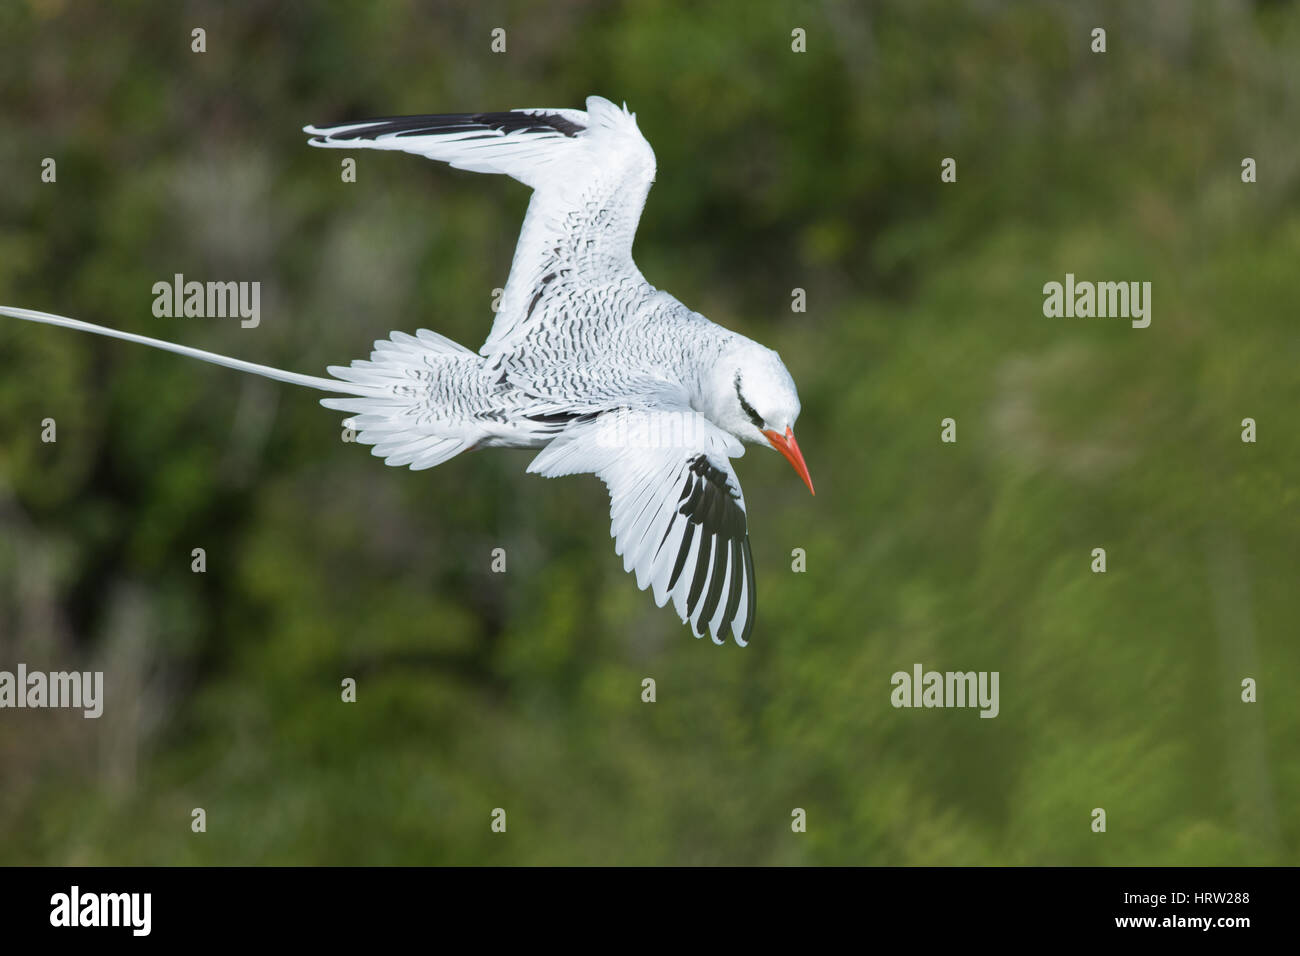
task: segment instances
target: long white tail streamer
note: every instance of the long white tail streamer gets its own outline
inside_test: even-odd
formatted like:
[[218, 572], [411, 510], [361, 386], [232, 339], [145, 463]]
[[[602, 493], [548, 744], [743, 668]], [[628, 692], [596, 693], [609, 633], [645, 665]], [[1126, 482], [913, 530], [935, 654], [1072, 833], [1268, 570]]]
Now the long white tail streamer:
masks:
[[334, 393], [367, 396], [376, 394], [379, 390], [371, 387], [342, 382], [338, 380], [291, 372], [145, 336], [113, 329], [58, 315], [38, 311], [5, 306], [0, 306], [0, 314], [22, 320], [67, 328], [140, 344], [274, 380]]

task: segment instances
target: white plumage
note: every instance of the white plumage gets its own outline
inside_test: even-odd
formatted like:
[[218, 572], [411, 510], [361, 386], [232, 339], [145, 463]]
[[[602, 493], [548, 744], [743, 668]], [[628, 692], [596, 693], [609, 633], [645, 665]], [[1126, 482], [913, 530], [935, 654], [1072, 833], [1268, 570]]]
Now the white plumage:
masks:
[[593, 95], [584, 111], [565, 109], [402, 117], [307, 129], [314, 147], [402, 150], [475, 172], [507, 174], [534, 189], [493, 328], [477, 354], [427, 329], [378, 341], [369, 359], [327, 369], [334, 379], [292, 373], [45, 313], [0, 306], [0, 314], [126, 339], [260, 375], [342, 395], [321, 404], [348, 413], [359, 439], [391, 465], [427, 469], [475, 447], [543, 447], [527, 470], [548, 477], [590, 472], [605, 482], [611, 497], [611, 533], [626, 568], [661, 607], [669, 601], [695, 634], [746, 644], [754, 623], [755, 589], [744, 499], [730, 459], [743, 455], [743, 441], [781, 450], [812, 489], [792, 428], [800, 409], [794, 383], [775, 352], [718, 326], [647, 283], [631, 259], [632, 240], [655, 172], [654, 154], [627, 110]]

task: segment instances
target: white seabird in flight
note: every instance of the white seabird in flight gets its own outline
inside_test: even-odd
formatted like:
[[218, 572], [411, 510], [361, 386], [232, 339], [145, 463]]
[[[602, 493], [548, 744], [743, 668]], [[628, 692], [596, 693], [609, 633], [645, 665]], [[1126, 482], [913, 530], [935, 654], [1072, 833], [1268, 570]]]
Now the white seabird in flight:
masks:
[[475, 172], [504, 173], [534, 189], [491, 333], [477, 354], [428, 329], [377, 341], [369, 359], [327, 369], [334, 379], [289, 372], [47, 313], [0, 306], [0, 314], [137, 342], [265, 377], [347, 396], [321, 400], [324, 406], [351, 414], [348, 422], [387, 464], [425, 470], [476, 447], [542, 447], [527, 471], [547, 477], [591, 472], [608, 486], [616, 551], [661, 608], [668, 600], [696, 636], [747, 644], [755, 620], [755, 586], [744, 499], [730, 460], [744, 454], [743, 442], [774, 448], [787, 458], [812, 492], [813, 485], [792, 429], [801, 409], [794, 382], [776, 352], [712, 322], [646, 282], [631, 258], [633, 238], [656, 168], [654, 153], [628, 110], [592, 95], [585, 109], [522, 109], [507, 112], [396, 117], [321, 128], [306, 126], [313, 147], [399, 149]]

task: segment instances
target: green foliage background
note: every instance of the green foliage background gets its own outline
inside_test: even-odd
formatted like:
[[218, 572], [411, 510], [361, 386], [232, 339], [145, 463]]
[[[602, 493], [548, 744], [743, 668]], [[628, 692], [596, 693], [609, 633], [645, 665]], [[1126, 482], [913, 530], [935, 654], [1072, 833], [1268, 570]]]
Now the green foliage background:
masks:
[[[80, 3], [30, 0], [0, 6], [0, 299], [309, 373], [365, 354], [389, 329], [432, 328], [476, 348], [489, 329], [491, 289], [504, 283], [527, 189], [396, 154], [358, 152], [358, 183], [340, 183], [339, 154], [306, 148], [303, 124], [416, 112], [580, 105], [590, 92], [630, 104], [660, 163], [635, 250], [646, 277], [694, 308], [779, 350], [802, 390], [799, 436], [819, 491], [812, 499], [780, 457], [753, 451], [740, 461], [760, 582], [759, 623], [750, 648], [699, 643], [636, 588], [611, 550], [603, 489], [593, 477], [547, 482], [524, 474], [528, 452], [474, 453], [422, 475], [382, 467], [306, 392], [121, 343], [0, 319], [0, 667], [104, 669], [109, 693], [102, 720], [54, 712], [0, 712], [0, 863], [1278, 864], [1300, 862], [1297, 434], [1300, 262], [1300, 11], [1294, 3], [581, 3]], [[153, 318], [151, 284], [174, 275], [262, 281], [262, 324]], [[913, 666], [1001, 672], [1001, 716], [890, 707], [890, 675]], [[1152, 326], [1043, 317], [1041, 287], [1064, 276], [1153, 282]], [[342, 677], [359, 679], [358, 703], [339, 703]], [[1259, 680], [1259, 703], [1239, 702], [1242, 677]], [[939, 420], [957, 419], [958, 444], [939, 443]], [[1088, 51], [1093, 26], [1108, 28], [1108, 53]], [[1090, 574], [1091, 548], [1107, 548], [1109, 572]], [[489, 573], [492, 548], [507, 548], [509, 573]], [[488, 831], [492, 808], [508, 810], [508, 834]], [[1259, 183], [1240, 182], [1242, 157], [1258, 160]], [[939, 163], [958, 159], [958, 183], [940, 184]], [[207, 809], [208, 833], [190, 833], [191, 808]], [[193, 547], [207, 548], [208, 573], [190, 573]], [[45, 156], [57, 158], [58, 184], [39, 182]], [[641, 678], [657, 679], [658, 703], [640, 702]], [[58, 420], [58, 443], [40, 443], [43, 418]], [[1259, 443], [1240, 442], [1245, 416], [1258, 420]], [[807, 289], [808, 313], [790, 312], [792, 288]], [[1107, 809], [1108, 833], [1090, 832], [1092, 808]], [[791, 833], [793, 807], [808, 810], [808, 833]], [[189, 52], [195, 26], [206, 28], [208, 53]], [[792, 28], [806, 29], [808, 53], [790, 52]], [[807, 573], [791, 573], [791, 549], [807, 549]], [[496, 26], [507, 29], [507, 54], [488, 50]]]

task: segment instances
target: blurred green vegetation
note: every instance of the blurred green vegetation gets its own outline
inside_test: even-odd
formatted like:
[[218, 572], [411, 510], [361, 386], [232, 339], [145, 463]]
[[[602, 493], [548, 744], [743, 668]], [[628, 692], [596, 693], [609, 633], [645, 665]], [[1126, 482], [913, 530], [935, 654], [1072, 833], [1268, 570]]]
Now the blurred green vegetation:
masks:
[[[389, 469], [352, 444], [313, 394], [118, 342], [0, 319], [0, 666], [103, 668], [109, 697], [100, 721], [54, 712], [0, 712], [0, 863], [1293, 864], [1300, 862], [1300, 591], [1297, 587], [1300, 232], [1300, 11], [1295, 3], [600, 3], [83, 4], [30, 0], [0, 6], [4, 135], [0, 139], [0, 299], [308, 373], [361, 356], [391, 329], [432, 328], [474, 348], [485, 338], [528, 197], [525, 187], [395, 154], [358, 153], [358, 182], [341, 184], [338, 155], [307, 149], [301, 125], [399, 113], [580, 105], [590, 92], [629, 103], [658, 156], [659, 172], [636, 243], [643, 273], [692, 307], [779, 350], [802, 390], [799, 436], [819, 492], [813, 499], [779, 457], [753, 452], [740, 461], [760, 585], [758, 625], [750, 648], [701, 643], [637, 589], [611, 550], [602, 487], [591, 477], [548, 482], [524, 474], [529, 452], [468, 454], [426, 474]], [[153, 318], [151, 284], [174, 275], [262, 281], [262, 324]], [[1001, 716], [890, 707], [891, 673], [924, 667], [1001, 672]], [[1042, 316], [1042, 285], [1064, 276], [1153, 282], [1152, 325]], [[1243, 676], [1259, 680], [1259, 703], [1238, 701]], [[488, 831], [493, 807], [508, 810], [508, 835]], [[939, 182], [940, 159], [958, 159], [958, 183]], [[1092, 27], [1108, 29], [1108, 53], [1089, 52]], [[1092, 548], [1107, 548], [1109, 572], [1089, 573]], [[507, 548], [509, 573], [488, 572], [494, 547]], [[958, 443], [939, 442], [940, 419], [957, 419]], [[1258, 160], [1258, 184], [1240, 182], [1242, 157]], [[339, 703], [345, 676], [358, 678], [358, 703]], [[191, 808], [207, 809], [208, 833], [190, 833]], [[790, 833], [793, 807], [808, 810], [808, 833]], [[1258, 420], [1258, 443], [1240, 442], [1242, 418]], [[192, 548], [207, 549], [207, 574], [190, 573]], [[45, 156], [58, 160], [56, 185], [38, 180]], [[58, 444], [39, 442], [45, 417], [58, 420]], [[1090, 832], [1092, 808], [1107, 809], [1108, 833]], [[792, 28], [807, 30], [807, 54], [790, 52]], [[207, 29], [207, 53], [190, 52], [192, 28]], [[807, 573], [791, 573], [791, 549], [807, 549]], [[657, 703], [640, 702], [642, 678], [657, 680]], [[807, 289], [808, 312], [790, 312], [794, 287]], [[496, 26], [507, 29], [507, 53], [488, 50]]]

